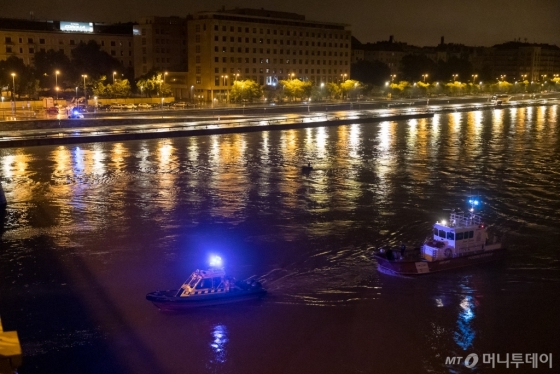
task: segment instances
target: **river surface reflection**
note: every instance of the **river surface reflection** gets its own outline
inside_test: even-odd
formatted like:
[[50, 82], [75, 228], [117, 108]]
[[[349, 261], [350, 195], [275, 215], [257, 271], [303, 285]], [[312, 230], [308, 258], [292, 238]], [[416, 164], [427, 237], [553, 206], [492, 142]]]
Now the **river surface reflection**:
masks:
[[[550, 353], [560, 358], [560, 271], [558, 251], [560, 219], [560, 142], [557, 106], [531, 107], [437, 115], [431, 119], [269, 132], [0, 150], [1, 181], [8, 201], [0, 252], [0, 312], [5, 330], [18, 330], [25, 355], [21, 373], [361, 373], [488, 372], [489, 366], [480, 362], [473, 369], [445, 363], [446, 357], [490, 353]], [[412, 279], [379, 274], [370, 252], [382, 244], [419, 243], [429, 234], [432, 222], [446, 217], [449, 208], [464, 207], [468, 194], [483, 196], [482, 213], [506, 239], [512, 254], [502, 263]], [[220, 253], [230, 273], [238, 278], [259, 277], [270, 294], [260, 302], [202, 309], [183, 314], [161, 314], [144, 298], [147, 292], [178, 287], [193, 269], [205, 267], [209, 253]], [[313, 172], [301, 174], [301, 165], [312, 162]], [[504, 363], [491, 372], [507, 372]]]

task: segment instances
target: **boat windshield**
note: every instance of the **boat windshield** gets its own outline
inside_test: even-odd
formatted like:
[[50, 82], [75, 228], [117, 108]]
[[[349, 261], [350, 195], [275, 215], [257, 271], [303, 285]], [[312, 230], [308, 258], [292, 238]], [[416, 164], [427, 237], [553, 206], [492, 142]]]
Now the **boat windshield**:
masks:
[[189, 287], [194, 288], [196, 284], [198, 281], [199, 277], [194, 274], [194, 273], [190, 275], [190, 276], [185, 283], [188, 284]]

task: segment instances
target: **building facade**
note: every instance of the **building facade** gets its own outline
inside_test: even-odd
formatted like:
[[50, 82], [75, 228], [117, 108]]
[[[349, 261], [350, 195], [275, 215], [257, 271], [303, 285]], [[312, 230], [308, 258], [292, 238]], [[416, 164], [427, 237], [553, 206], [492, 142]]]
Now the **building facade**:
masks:
[[212, 101], [225, 95], [235, 80], [251, 79], [262, 85], [274, 86], [282, 79], [296, 78], [317, 84], [337, 81], [350, 77], [351, 44], [351, 33], [344, 24], [309, 21], [299, 14], [252, 9], [235, 9], [215, 12], [201, 12], [189, 17], [188, 26], [188, 68], [187, 81], [193, 96], [199, 100]]
[[72, 49], [82, 42], [86, 43], [92, 39], [100, 45], [102, 50], [121, 62], [122, 66], [132, 68], [134, 60], [132, 38], [132, 24], [118, 24], [114, 25], [88, 22], [41, 21], [37, 20], [7, 19], [0, 19], [0, 60], [5, 60], [11, 56], [19, 57], [27, 65], [32, 65], [35, 54], [41, 51], [47, 51], [51, 49], [55, 51], [63, 51], [70, 59]]
[[517, 42], [511, 42], [493, 46], [493, 54], [490, 56], [495, 76], [505, 75], [509, 81], [519, 80], [538, 81], [543, 81], [551, 78], [556, 74], [560, 74], [560, 47], [546, 44], [537, 44]]
[[177, 72], [187, 72], [187, 17], [146, 17], [139, 20], [138, 24], [133, 26], [133, 37], [134, 53], [135, 59], [134, 64], [135, 78], [145, 74], [153, 68], [160, 71]]

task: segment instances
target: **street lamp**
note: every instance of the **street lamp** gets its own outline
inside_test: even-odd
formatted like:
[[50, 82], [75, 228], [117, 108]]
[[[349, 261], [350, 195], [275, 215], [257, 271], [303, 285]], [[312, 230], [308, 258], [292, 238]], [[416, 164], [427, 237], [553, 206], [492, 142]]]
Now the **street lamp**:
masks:
[[55, 86], [57, 97], [57, 102], [58, 100], [58, 87], [57, 80], [58, 76], [60, 73], [57, 69], [55, 72]]
[[295, 73], [291, 73], [290, 75], [289, 73], [290, 79], [290, 80], [294, 79]]
[[391, 83], [393, 83], [393, 82], [396, 77], [395, 73], [394, 75], [393, 73], [391, 76], [390, 74], [391, 79]]
[[227, 87], [227, 83], [228, 75], [223, 75], [221, 76], [223, 81], [222, 83], [225, 88], [226, 92], [226, 105], [229, 100], [229, 92]]
[[345, 73], [343, 74], [341, 74], [342, 80], [343, 83], [346, 79], [347, 75], [346, 73]]
[[113, 84], [115, 84], [115, 76], [117, 73], [115, 70], [112, 75], [113, 79]]
[[76, 103], [77, 103], [78, 88], [77, 85], [75, 89], [76, 91], [76, 97], [75, 95]]
[[166, 72], [164, 72], [163, 77], [162, 83], [160, 85], [160, 92], [163, 99], [163, 85], [165, 85], [165, 78], [168, 73]]
[[12, 79], [13, 79], [12, 94], [12, 101], [16, 100], [15, 99], [15, 78], [16, 74], [15, 73], [11, 73]]
[[422, 76], [425, 84], [426, 79], [428, 76], [428, 74], [423, 74]]
[[473, 80], [472, 78], [473, 83], [473, 85], [475, 81], [478, 76], [478, 74], [473, 74], [472, 76]]
[[452, 77], [453, 77], [453, 81], [455, 81], [458, 76], [458, 74], [453, 74]]
[[83, 79], [84, 95], [85, 104], [87, 105], [87, 101], [86, 86], [86, 81], [87, 75], [85, 74], [82, 75]]
[[502, 83], [505, 79], [506, 75], [501, 75], [500, 77], [502, 81]]
[[193, 93], [194, 85], [191, 85], [190, 91], [191, 95], [190, 93], [191, 102], [193, 102]]

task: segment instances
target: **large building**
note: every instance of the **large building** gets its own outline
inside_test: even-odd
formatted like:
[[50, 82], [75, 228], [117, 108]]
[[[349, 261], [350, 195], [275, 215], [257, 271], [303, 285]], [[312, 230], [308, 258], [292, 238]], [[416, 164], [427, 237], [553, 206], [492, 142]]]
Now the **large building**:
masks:
[[493, 46], [493, 50], [491, 65], [496, 76], [504, 75], [511, 80], [519, 80], [540, 81], [552, 78], [556, 74], [560, 74], [560, 47], [546, 44], [525, 43], [517, 41]]
[[134, 52], [135, 60], [134, 64], [135, 78], [143, 75], [153, 68], [162, 71], [187, 72], [187, 17], [146, 17], [139, 20], [138, 24], [133, 26]]
[[82, 42], [86, 43], [92, 39], [100, 45], [102, 50], [121, 62], [122, 66], [132, 68], [134, 60], [132, 38], [132, 24], [109, 24], [86, 22], [47, 21], [14, 19], [8, 19], [2, 18], [0, 22], [0, 60], [5, 60], [11, 56], [19, 57], [27, 65], [32, 65], [34, 56], [37, 52], [50, 50], [63, 51], [70, 59], [72, 49]]
[[263, 85], [276, 85], [279, 80], [294, 78], [313, 82], [315, 84], [338, 81], [350, 77], [351, 41], [351, 33], [346, 24], [311, 21], [306, 20], [304, 16], [299, 14], [255, 9], [235, 9], [212, 12], [201, 12], [189, 17], [188, 26], [188, 68], [187, 83], [196, 98], [211, 101], [224, 96], [235, 80], [251, 79]]

